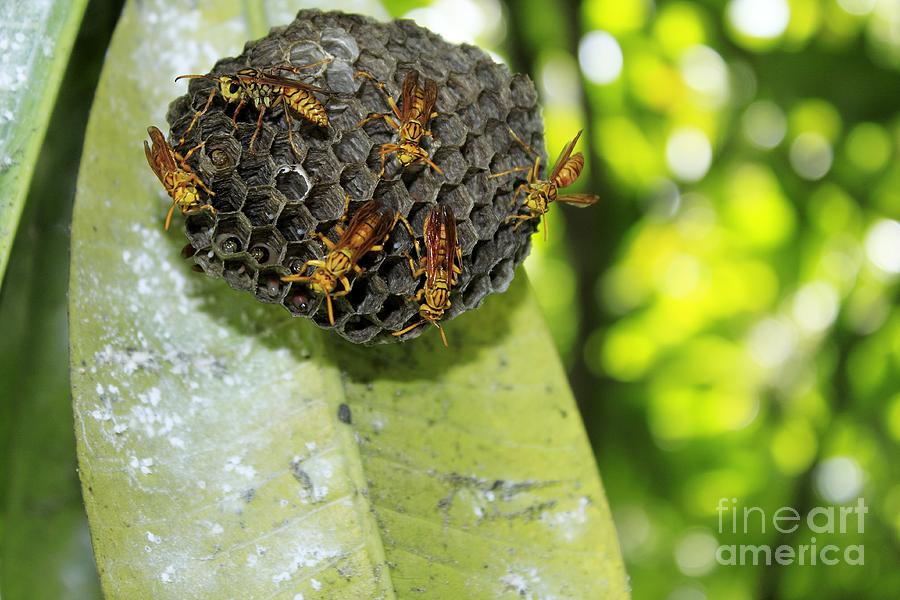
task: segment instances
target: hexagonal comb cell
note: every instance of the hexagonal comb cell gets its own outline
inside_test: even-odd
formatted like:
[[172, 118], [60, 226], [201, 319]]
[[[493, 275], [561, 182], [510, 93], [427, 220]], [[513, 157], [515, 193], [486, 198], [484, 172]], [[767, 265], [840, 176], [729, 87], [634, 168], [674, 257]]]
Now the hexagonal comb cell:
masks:
[[213, 247], [220, 256], [229, 257], [246, 251], [249, 244], [251, 229], [250, 223], [244, 215], [238, 214], [220, 218], [216, 226], [213, 241]]
[[[402, 224], [396, 226], [383, 250], [358, 258], [364, 274], [350, 274], [351, 294], [333, 299], [335, 324], [329, 322], [323, 296], [313, 293], [305, 282], [282, 282], [284, 274], [309, 275], [314, 270], [306, 261], [324, 258], [328, 250], [315, 234], [321, 232], [337, 243], [336, 225], [350, 196], [350, 214], [371, 198], [407, 217], [424, 252], [423, 223], [436, 202], [449, 205], [457, 221], [458, 240], [463, 251], [463, 275], [451, 291], [452, 308], [445, 315], [445, 320], [479, 305], [488, 294], [505, 289], [528, 252], [535, 223], [529, 222], [516, 229], [506, 219], [517, 210], [511, 201], [516, 186], [525, 181], [527, 172], [491, 179], [491, 173], [533, 163], [534, 158], [510, 137], [510, 127], [544, 158], [541, 120], [536, 91], [526, 75], [514, 75], [475, 47], [453, 45], [408, 21], [382, 23], [356, 15], [301, 10], [295, 21], [246, 46], [243, 55], [218, 62], [210, 74], [233, 73], [244, 67], [270, 68], [276, 65], [303, 65], [326, 59], [321, 65], [289, 76], [333, 92], [316, 95], [327, 109], [330, 126], [316, 127], [292, 113], [293, 130], [288, 134], [286, 117], [276, 97], [257, 131], [258, 110], [249, 102], [233, 122], [236, 103], [227, 104], [219, 94], [186, 137], [188, 126], [207, 101], [214, 84], [205, 80], [191, 80], [188, 94], [172, 102], [168, 113], [171, 140], [186, 138], [181, 150], [204, 144], [190, 159], [191, 167], [216, 194], [210, 198], [217, 213], [203, 211], [187, 217], [185, 231], [195, 253], [188, 259], [210, 276], [224, 279], [231, 287], [251, 293], [261, 302], [279, 303], [294, 316], [306, 317], [356, 343], [397, 342], [392, 334], [416, 317], [419, 304], [411, 299], [425, 278], [413, 279], [407, 256], [414, 255], [412, 239]], [[366, 114], [390, 111], [383, 93], [371, 81], [353, 74], [363, 70], [385, 84], [387, 92], [399, 103], [403, 79], [411, 69], [438, 83], [437, 115], [420, 145], [443, 174], [422, 162], [404, 168], [392, 152], [384, 178], [379, 178], [381, 145], [399, 143], [398, 131], [381, 120], [357, 127]], [[422, 334], [423, 327], [403, 336], [404, 341]]]
[[248, 251], [251, 259], [255, 262], [257, 267], [263, 267], [281, 264], [282, 257], [286, 247], [286, 241], [283, 235], [273, 226], [258, 228], [254, 230], [250, 238]]
[[287, 165], [279, 168], [274, 177], [274, 185], [289, 203], [303, 201], [307, 196], [311, 188], [309, 177], [301, 166], [297, 165]]
[[251, 189], [248, 194], [242, 210], [252, 226], [262, 226], [274, 223], [286, 204], [286, 199], [273, 188], [266, 186]]

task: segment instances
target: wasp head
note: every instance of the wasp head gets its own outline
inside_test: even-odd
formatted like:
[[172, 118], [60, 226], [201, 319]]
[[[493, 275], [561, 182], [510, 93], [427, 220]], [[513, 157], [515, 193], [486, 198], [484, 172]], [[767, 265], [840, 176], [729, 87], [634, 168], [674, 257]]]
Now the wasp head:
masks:
[[337, 286], [337, 279], [328, 269], [318, 268], [310, 277], [308, 287], [315, 293], [322, 295], [329, 295]]
[[401, 165], [405, 167], [428, 158], [428, 153], [421, 147], [416, 144], [410, 143], [402, 143], [400, 152], [398, 152], [397, 157]]
[[229, 103], [238, 102], [241, 98], [243, 87], [239, 79], [233, 75], [223, 75], [218, 78], [217, 83], [222, 97]]
[[432, 322], [438, 321], [442, 319], [444, 312], [444, 308], [438, 308], [424, 304], [420, 306], [419, 314], [422, 319]]
[[549, 203], [556, 197], [556, 188], [545, 182], [540, 182], [531, 185], [523, 204], [525, 207], [534, 212], [543, 214], [547, 211]]

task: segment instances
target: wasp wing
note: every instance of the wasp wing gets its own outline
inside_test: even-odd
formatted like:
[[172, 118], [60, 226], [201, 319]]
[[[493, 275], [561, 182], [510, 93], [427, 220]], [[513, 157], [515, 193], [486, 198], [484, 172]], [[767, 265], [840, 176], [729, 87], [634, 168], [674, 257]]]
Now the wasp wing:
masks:
[[562, 150], [547, 181], [554, 181], [561, 170], [568, 162], [568, 160], [582, 132], [581, 129], [574, 138]]
[[305, 83], [301, 81], [271, 74], [269, 73], [261, 72], [258, 74], [251, 75], [247, 74], [238, 74], [237, 76], [242, 82], [273, 86], [283, 88], [292, 88], [299, 89], [326, 94], [335, 94], [332, 91]]
[[415, 104], [415, 93], [418, 86], [418, 72], [414, 70], [410, 70], [406, 75], [403, 82], [400, 102], [401, 110], [401, 120], [405, 122], [409, 119], [409, 115]]
[[147, 128], [152, 145], [148, 145], [144, 140], [145, 155], [151, 168], [162, 183], [165, 184], [165, 175], [176, 170], [177, 166], [171, 149], [162, 133], [158, 128], [152, 126]]
[[593, 205], [599, 201], [599, 197], [593, 194], [579, 193], [560, 195], [555, 199], [558, 202], [574, 205], [578, 207], [584, 207]]
[[453, 278], [453, 268], [457, 253], [458, 242], [455, 218], [451, 209], [447, 205], [439, 204], [433, 208], [426, 221], [424, 229], [424, 239], [427, 253], [426, 274], [428, 286], [434, 286], [438, 274], [444, 274], [449, 280]]
[[368, 200], [355, 213], [343, 234], [336, 244], [334, 250], [347, 249], [351, 251], [351, 259], [354, 264], [374, 246], [381, 242], [389, 233], [395, 220], [395, 210], [374, 200]]
[[424, 87], [422, 115], [422, 121], [423, 127], [426, 127], [431, 118], [432, 112], [437, 99], [438, 89], [436, 82], [430, 79], [426, 79], [424, 83]]

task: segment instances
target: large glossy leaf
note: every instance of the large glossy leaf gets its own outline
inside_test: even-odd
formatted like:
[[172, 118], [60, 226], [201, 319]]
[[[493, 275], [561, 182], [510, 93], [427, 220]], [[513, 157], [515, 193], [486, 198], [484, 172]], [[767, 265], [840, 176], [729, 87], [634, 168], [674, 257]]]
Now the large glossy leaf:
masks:
[[522, 272], [509, 292], [447, 325], [453, 347], [445, 351], [434, 334], [392, 347], [359, 348], [192, 272], [180, 258], [181, 233], [161, 230], [167, 201], [144, 160], [140, 143], [148, 123], [162, 124], [167, 101], [176, 94], [172, 75], [206, 69], [218, 56], [238, 53], [244, 39], [261, 34], [266, 15], [284, 14], [283, 6], [232, 2], [168, 3], [128, 2], [110, 49], [89, 126], [73, 225], [70, 307], [73, 392], [83, 489], [103, 588], [109, 598], [520, 598], [588, 598], [628, 596], [624, 573], [603, 490], [565, 377]]
[[38, 153], [53, 107], [54, 101], [87, 0], [55, 0], [40, 2], [29, 0], [7, 0], [0, 11], [0, 115], [0, 286], [2, 281]]

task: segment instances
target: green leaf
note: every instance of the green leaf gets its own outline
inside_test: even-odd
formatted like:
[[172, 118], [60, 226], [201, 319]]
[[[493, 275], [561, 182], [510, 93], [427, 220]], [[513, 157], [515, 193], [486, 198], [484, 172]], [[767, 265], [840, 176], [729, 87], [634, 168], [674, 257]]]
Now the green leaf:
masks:
[[2, 281], [34, 168], [58, 90], [86, 4], [86, 0], [56, 0], [48, 2], [36, 2], [32, 0], [12, 0], [4, 3], [3, 17], [0, 21], [0, 41], [4, 45], [0, 60], [0, 287]]
[[628, 597], [627, 586], [613, 526], [591, 452], [562, 369], [522, 272], [510, 291], [446, 325], [452, 346], [446, 351], [434, 333], [402, 345], [368, 348], [350, 345], [306, 322], [193, 273], [179, 256], [183, 235], [161, 230], [168, 201], [144, 160], [141, 144], [147, 124], [162, 125], [167, 102], [179, 92], [171, 77], [208, 68], [217, 57], [236, 54], [247, 37], [260, 35], [261, 16], [285, 13], [273, 3], [249, 14], [239, 2], [128, 3], [113, 39], [89, 125], [73, 223], [70, 298], [72, 380], [81, 477], [101, 582], [108, 598], [242, 597], [315, 598], [565, 598]]

